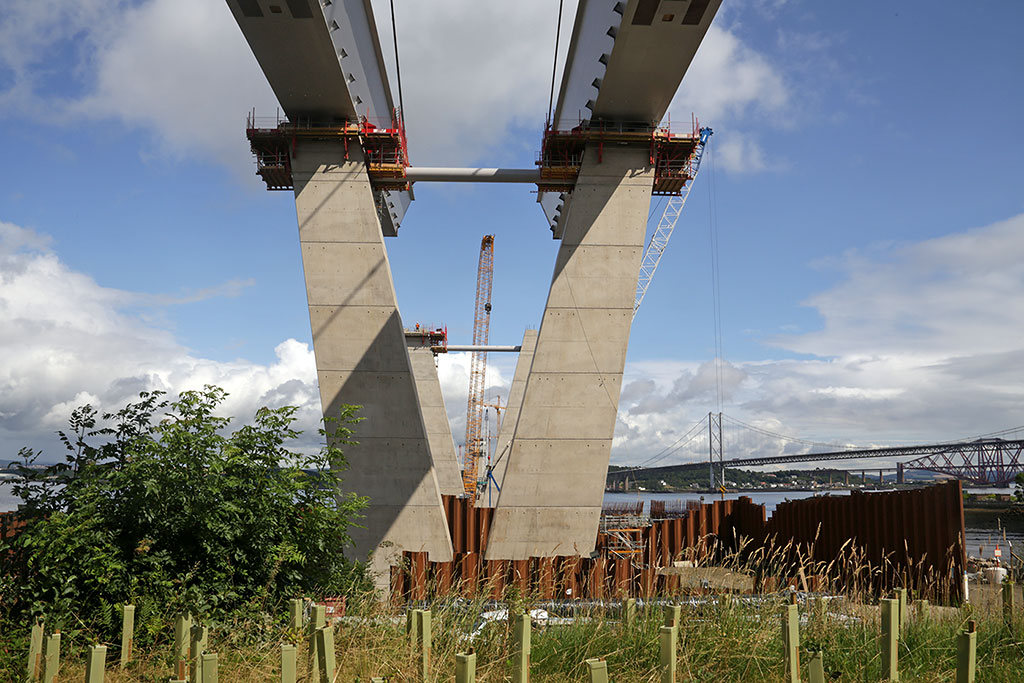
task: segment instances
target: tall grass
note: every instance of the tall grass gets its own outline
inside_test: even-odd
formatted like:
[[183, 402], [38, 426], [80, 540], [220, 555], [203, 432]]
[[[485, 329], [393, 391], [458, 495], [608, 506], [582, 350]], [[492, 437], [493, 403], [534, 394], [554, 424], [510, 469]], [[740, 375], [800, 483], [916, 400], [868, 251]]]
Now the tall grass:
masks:
[[[512, 615], [537, 606], [548, 610], [551, 620], [535, 622], [532, 640], [532, 681], [587, 681], [585, 658], [605, 657], [612, 680], [620, 682], [658, 681], [659, 677], [659, 627], [663, 624], [665, 603], [670, 599], [682, 603], [677, 666], [679, 681], [782, 681], [784, 672], [781, 615], [791, 591], [755, 595], [721, 594], [700, 590], [663, 600], [640, 601], [635, 623], [625, 625], [618, 602], [545, 603], [539, 596], [508, 589], [499, 604], [482, 597], [470, 598], [436, 597], [426, 606], [432, 610], [433, 638], [429, 681], [453, 681], [456, 654], [472, 647], [477, 655], [477, 680], [483, 683], [509, 680], [514, 646], [511, 625], [506, 619], [483, 624], [481, 614], [506, 608]], [[849, 581], [841, 592], [836, 581], [825, 587], [832, 594], [812, 596], [801, 602], [801, 651], [805, 662], [809, 652], [822, 650], [827, 674], [836, 681], [873, 681], [879, 679], [879, 611], [873, 590], [873, 571], [853, 549], [835, 561], [844, 567], [807, 565], [808, 571], [825, 577], [841, 574]], [[957, 607], [913, 605], [899, 651], [902, 681], [946, 681], [954, 679], [957, 634], [970, 618], [977, 621], [979, 681], [1024, 681], [1024, 644], [1003, 624], [998, 598]], [[349, 596], [347, 616], [335, 624], [338, 681], [366, 681], [379, 675], [393, 681], [419, 681], [420, 662], [406, 635], [405, 609], [370, 594]], [[301, 672], [305, 672], [306, 634], [288, 630], [285, 605], [256, 605], [249, 611], [210, 626], [209, 650], [219, 653], [221, 681], [264, 682], [277, 680], [281, 644], [299, 644]], [[167, 681], [172, 670], [171, 647], [173, 615], [167, 613], [162, 631], [146, 634], [148, 643], [124, 672], [116, 668], [117, 646], [111, 643], [108, 681], [115, 683]], [[753, 554], [762, 575], [786, 576], [794, 555], [806, 551], [788, 546], [769, 551], [759, 549], [719, 559], [730, 569], [744, 571]], [[21, 681], [27, 647], [26, 624], [0, 624], [0, 646], [6, 681]], [[83, 681], [85, 648], [97, 635], [83, 625], [64, 629], [62, 681]]]

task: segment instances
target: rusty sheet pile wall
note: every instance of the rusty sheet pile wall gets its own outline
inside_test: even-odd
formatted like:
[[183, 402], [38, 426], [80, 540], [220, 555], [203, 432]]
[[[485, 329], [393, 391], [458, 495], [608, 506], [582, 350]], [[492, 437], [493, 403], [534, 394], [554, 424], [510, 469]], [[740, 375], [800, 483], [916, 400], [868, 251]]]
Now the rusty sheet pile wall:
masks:
[[807, 574], [816, 574], [840, 581], [846, 587], [861, 587], [876, 592], [903, 585], [925, 596], [955, 601], [961, 598], [963, 573], [966, 564], [962, 488], [958, 480], [925, 488], [879, 493], [852, 492], [850, 496], [825, 496], [781, 503], [767, 522], [762, 533], [754, 536], [762, 546], [780, 548], [786, 546], [790, 567], [802, 566]]
[[779, 585], [779, 579], [812, 589], [863, 590], [876, 594], [901, 585], [936, 599], [959, 601], [965, 560], [962, 490], [958, 481], [926, 488], [882, 493], [853, 492], [850, 496], [822, 496], [779, 504], [773, 516], [766, 520], [765, 506], [754, 504], [749, 497], [710, 503], [654, 501], [647, 513], [634, 502], [606, 508], [593, 557], [538, 557], [516, 561], [483, 561], [492, 510], [473, 507], [469, 500], [447, 497], [444, 502], [455, 552], [454, 562], [432, 564], [424, 553], [406, 552], [403, 564], [392, 570], [392, 588], [394, 600], [424, 600], [435, 595], [457, 594], [501, 599], [509, 587], [545, 599], [593, 599], [671, 595], [681, 591], [680, 578], [658, 573], [679, 560], [691, 560], [702, 566], [727, 559], [743, 563], [757, 574], [761, 588], [770, 589]]
[[[658, 576], [657, 570], [683, 558], [705, 563], [737, 550], [739, 538], [762, 530], [766, 510], [745, 497], [738, 500], [693, 505], [680, 517], [650, 521], [640, 527], [618, 527], [613, 520], [633, 517], [639, 512], [632, 507], [615, 510], [599, 534], [594, 557], [534, 557], [527, 560], [483, 560], [490, 509], [473, 508], [465, 499], [445, 498], [456, 553], [453, 562], [439, 563], [429, 562], [425, 552], [405, 552], [403, 566], [394, 567], [392, 573], [392, 595], [395, 600], [424, 600], [434, 595], [445, 595], [454, 592], [466, 596], [487, 595], [496, 600], [502, 598], [507, 588], [513, 587], [523, 594], [534, 594], [544, 599], [599, 599], [630, 596], [644, 597], [675, 592], [678, 588], [678, 577]], [[466, 534], [474, 523], [482, 532], [482, 538], [473, 543]]]

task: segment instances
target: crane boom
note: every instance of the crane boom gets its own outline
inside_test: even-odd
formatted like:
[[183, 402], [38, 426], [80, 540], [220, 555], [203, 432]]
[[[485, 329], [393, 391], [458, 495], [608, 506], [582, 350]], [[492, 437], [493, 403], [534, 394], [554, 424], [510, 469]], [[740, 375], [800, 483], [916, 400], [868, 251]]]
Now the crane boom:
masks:
[[711, 128], [706, 127], [699, 130], [700, 140], [692, 156], [690, 178], [680, 193], [669, 197], [657, 227], [643, 256], [634, 304], [633, 316], [635, 316], [649, 286], [690, 192], [698, 172], [705, 147], [713, 132]]
[[[474, 351], [471, 358], [469, 391], [467, 405], [465, 452], [463, 472], [463, 484], [466, 495], [472, 500], [476, 499], [478, 483], [478, 461], [486, 451], [486, 440], [482, 432], [487, 351]], [[473, 346], [484, 346], [488, 345], [493, 267], [493, 251], [494, 235], [485, 235], [481, 242], [477, 279], [474, 316]]]

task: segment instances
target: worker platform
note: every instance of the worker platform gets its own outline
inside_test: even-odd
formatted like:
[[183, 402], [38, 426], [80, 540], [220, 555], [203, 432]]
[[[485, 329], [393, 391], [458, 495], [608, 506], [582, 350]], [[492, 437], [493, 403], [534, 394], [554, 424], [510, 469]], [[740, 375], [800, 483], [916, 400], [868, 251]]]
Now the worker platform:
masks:
[[409, 165], [406, 136], [400, 113], [396, 110], [389, 121], [372, 122], [364, 117], [357, 122], [347, 121], [326, 122], [300, 118], [294, 121], [279, 116], [275, 118], [257, 118], [253, 112], [247, 117], [246, 134], [256, 161], [256, 172], [265, 182], [268, 190], [293, 190], [292, 161], [298, 141], [339, 140], [344, 143], [344, 160], [349, 160], [349, 144], [358, 140], [365, 156], [371, 187], [375, 190], [401, 191], [409, 189], [409, 182], [406, 178], [406, 169]]
[[619, 122], [585, 121], [567, 131], [557, 130], [549, 125], [543, 138], [542, 149], [536, 162], [540, 170], [539, 188], [544, 191], [571, 192], [575, 186], [583, 160], [583, 153], [589, 143], [596, 143], [598, 163], [602, 161], [605, 145], [638, 144], [650, 146], [649, 162], [654, 169], [654, 195], [680, 195], [687, 182], [696, 174], [694, 162], [700, 139], [700, 124], [694, 118], [691, 132], [684, 134], [672, 133], [669, 126], [653, 126], [641, 123], [632, 124]]

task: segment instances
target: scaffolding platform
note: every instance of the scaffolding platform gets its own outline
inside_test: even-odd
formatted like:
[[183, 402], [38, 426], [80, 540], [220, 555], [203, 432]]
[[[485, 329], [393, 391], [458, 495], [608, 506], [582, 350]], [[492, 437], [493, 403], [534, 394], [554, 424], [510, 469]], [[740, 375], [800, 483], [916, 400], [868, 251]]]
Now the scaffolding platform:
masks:
[[342, 141], [344, 148], [344, 159], [348, 159], [349, 144], [354, 141], [359, 143], [365, 156], [369, 178], [374, 190], [402, 191], [410, 189], [405, 170], [409, 164], [406, 138], [400, 115], [396, 112], [391, 120], [377, 124], [364, 118], [357, 122], [347, 121], [326, 122], [309, 120], [292, 121], [285, 118], [259, 119], [252, 113], [247, 117], [246, 134], [256, 161], [256, 172], [265, 182], [268, 190], [294, 190], [291, 163], [297, 141], [326, 140]]
[[685, 134], [672, 133], [668, 126], [652, 126], [648, 124], [610, 123], [598, 121], [584, 121], [570, 130], [557, 130], [550, 127], [546, 130], [536, 165], [540, 167], [541, 182], [540, 187], [543, 191], [572, 192], [583, 160], [584, 150], [588, 144], [597, 143], [599, 164], [605, 144], [647, 144], [650, 149], [650, 162], [654, 168], [655, 174], [653, 195], [680, 195], [686, 183], [695, 176], [694, 156], [700, 141], [699, 124], [694, 118], [692, 132]]

